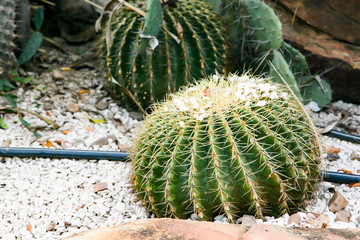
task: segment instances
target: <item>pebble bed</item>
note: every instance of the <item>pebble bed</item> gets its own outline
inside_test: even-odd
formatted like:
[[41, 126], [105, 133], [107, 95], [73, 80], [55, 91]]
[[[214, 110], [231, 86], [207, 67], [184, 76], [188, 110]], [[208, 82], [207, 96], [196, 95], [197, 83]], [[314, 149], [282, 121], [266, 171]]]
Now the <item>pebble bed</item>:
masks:
[[[88, 229], [106, 226], [111, 226], [143, 218], [151, 217], [142, 206], [134, 191], [131, 181], [132, 170], [130, 163], [102, 160], [80, 160], [37, 158], [0, 158], [0, 239], [12, 240], [27, 239], [60, 239]], [[64, 79], [59, 83], [54, 77], [54, 72], [47, 72], [35, 77], [39, 84], [29, 89], [19, 88], [17, 92], [19, 107], [47, 117], [61, 126], [55, 130], [38, 118], [25, 113], [25, 118], [41, 136], [38, 140], [20, 122], [16, 114], [4, 114], [4, 121], [7, 125], [7, 129], [0, 129], [0, 147], [39, 147], [126, 151], [131, 145], [131, 141], [141, 121], [138, 113], [128, 112], [117, 105], [111, 98], [107, 97], [102, 85], [103, 79], [100, 71], [83, 69], [75, 72], [62, 72]], [[312, 212], [326, 215], [330, 220], [327, 227], [338, 228], [351, 228], [360, 227], [360, 188], [351, 188], [347, 185], [322, 182], [315, 200], [305, 209], [297, 214], [301, 217], [300, 226], [311, 227]], [[360, 121], [360, 106], [336, 101], [325, 111], [315, 113], [308, 110], [315, 123], [321, 126], [326, 126], [336, 120], [351, 129], [359, 129]], [[360, 168], [360, 160], [351, 160], [350, 156], [355, 154], [360, 155], [360, 145], [324, 136], [321, 140], [325, 149], [330, 146], [340, 148], [337, 160], [329, 159], [325, 153], [324, 168], [328, 170], [348, 169], [356, 173]], [[328, 190], [332, 188], [343, 194], [350, 204], [344, 209], [351, 212], [350, 222], [334, 222], [335, 214], [328, 210], [327, 205], [333, 194]], [[279, 218], [267, 217], [263, 220], [258, 219], [255, 221], [288, 226], [289, 215]], [[75, 103], [79, 108], [79, 112], [71, 112], [68, 107], [68, 103]], [[94, 107], [99, 100], [107, 103], [102, 111]], [[222, 216], [217, 216], [214, 222], [229, 222]], [[106, 119], [105, 123], [94, 123], [90, 119]], [[0, 106], [8, 105], [5, 99], [0, 99]], [[96, 190], [97, 186], [107, 183], [103, 190]], [[81, 93], [82, 89], [89, 90]], [[348, 115], [343, 118], [344, 112]]]

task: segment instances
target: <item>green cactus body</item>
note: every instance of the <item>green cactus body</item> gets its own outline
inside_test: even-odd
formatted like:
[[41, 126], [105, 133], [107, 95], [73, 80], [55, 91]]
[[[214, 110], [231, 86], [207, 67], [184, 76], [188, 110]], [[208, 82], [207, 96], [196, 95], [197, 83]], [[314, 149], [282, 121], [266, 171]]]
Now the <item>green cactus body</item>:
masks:
[[276, 82], [280, 83], [284, 83], [284, 81], [289, 85], [294, 93], [300, 98], [301, 98], [301, 96], [299, 88], [294, 75], [290, 68], [288, 64], [281, 53], [279, 51], [275, 51], [273, 55], [273, 58], [271, 62], [272, 63], [271, 68], [269, 72], [269, 76]]
[[248, 29], [251, 43], [255, 45], [254, 47], [256, 52], [262, 53], [277, 49], [281, 47], [283, 40], [282, 35], [282, 25], [279, 19], [276, 15], [272, 8], [265, 3], [259, 0], [243, 0], [244, 6], [248, 15]]
[[233, 57], [235, 59], [237, 67], [241, 70], [246, 69], [251, 69], [254, 73], [259, 74], [270, 70], [267, 61], [273, 59], [273, 52], [282, 46], [282, 25], [275, 13], [267, 4], [259, 0], [230, 0], [225, 6], [224, 10], [227, 23], [227, 28], [230, 38]]
[[14, 33], [15, 29], [15, 13], [16, 1], [12, 0], [0, 0], [0, 50], [1, 48], [0, 55], [0, 78], [7, 79], [11, 75], [11, 71], [13, 66], [13, 48], [14, 44], [13, 42], [15, 37]]
[[280, 50], [284, 58], [288, 64], [293, 73], [295, 77], [300, 78], [308, 74], [309, 72], [308, 65], [305, 57], [301, 52], [294, 48], [289, 44], [285, 42], [284, 41], [282, 46]]
[[194, 212], [201, 220], [210, 220], [222, 213], [233, 223], [241, 214], [248, 213], [261, 217], [268, 215], [280, 216], [285, 213], [291, 213], [306, 205], [313, 195], [318, 178], [320, 157], [320, 148], [317, 136], [313, 126], [296, 97], [283, 85], [271, 82], [271, 80], [253, 77], [232, 75], [221, 77], [214, 75], [208, 79], [197, 82], [190, 87], [170, 96], [168, 100], [155, 106], [153, 111], [144, 122], [134, 146], [131, 157], [134, 170], [134, 184], [140, 198], [145, 206], [159, 217], [167, 217], [188, 218]]
[[332, 96], [332, 91], [331, 86], [328, 82], [323, 79], [318, 75], [314, 75], [316, 76], [305, 76], [301, 78], [300, 79], [300, 90], [303, 97], [304, 104], [308, 104], [311, 100], [317, 103], [320, 108], [322, 108], [326, 106], [331, 102]]
[[[109, 73], [109, 87], [115, 97], [120, 97], [125, 105], [129, 107], [135, 106], [132, 100], [124, 95], [119, 87], [111, 82], [113, 78], [133, 95], [138, 102], [145, 108], [156, 101], [164, 98], [167, 93], [176, 91], [182, 86], [213, 73], [225, 71], [225, 66], [227, 43], [222, 20], [211, 7], [201, 1], [192, 1], [180, 0], [175, 7], [167, 7], [162, 10], [162, 29], [157, 37], [159, 44], [153, 51], [148, 51], [142, 54], [137, 54], [140, 41], [140, 34], [144, 23], [143, 18], [136, 13], [123, 6], [118, 12], [117, 18], [112, 24], [113, 42], [108, 53], [104, 42], [103, 47], [103, 58]], [[176, 42], [164, 29], [181, 39], [180, 43]]]

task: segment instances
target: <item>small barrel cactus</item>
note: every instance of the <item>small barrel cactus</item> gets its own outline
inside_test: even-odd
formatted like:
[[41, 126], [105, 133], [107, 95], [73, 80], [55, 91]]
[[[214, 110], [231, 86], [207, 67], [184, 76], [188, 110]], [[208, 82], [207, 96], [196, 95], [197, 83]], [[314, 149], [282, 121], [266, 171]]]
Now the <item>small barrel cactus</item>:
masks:
[[11, 72], [14, 62], [13, 51], [15, 35], [14, 33], [15, 29], [15, 13], [16, 1], [12, 0], [0, 0], [0, 59], [0, 79], [6, 79], [10, 76]]
[[286, 213], [291, 213], [305, 206], [313, 196], [318, 178], [321, 152], [317, 133], [297, 97], [283, 85], [275, 83], [266, 78], [253, 77], [246, 75], [238, 76], [234, 75], [222, 76], [214, 75], [207, 79], [199, 82], [171, 96], [165, 101], [156, 105], [153, 111], [144, 122], [134, 146], [131, 157], [134, 170], [134, 184], [140, 198], [149, 211], [154, 213], [159, 217], [189, 218], [194, 212], [199, 219], [210, 220], [222, 213], [232, 222], [244, 213], [253, 214], [258, 217], [268, 215], [279, 216]]
[[[126, 95], [118, 85], [112, 83], [113, 80], [117, 81], [122, 87], [128, 90], [135, 99], [143, 108], [147, 108], [153, 103], [164, 98], [167, 93], [178, 91], [179, 87], [216, 72], [223, 73], [225, 70], [225, 65], [227, 45], [225, 30], [221, 17], [207, 4], [200, 0], [179, 0], [175, 6], [167, 5], [162, 9], [162, 29], [157, 37], [159, 43], [154, 50], [138, 54], [142, 31], [144, 24], [144, 18], [137, 13], [123, 6], [118, 10], [116, 19], [111, 22], [112, 26], [113, 42], [107, 52], [105, 37], [102, 41], [103, 45], [103, 59], [108, 72], [109, 80], [109, 87], [114, 97], [120, 97], [122, 104], [128, 107], [135, 107], [133, 100]], [[139, 8], [143, 8], [145, 0], [135, 2]], [[168, 32], [176, 36], [180, 40], [179, 44]]]

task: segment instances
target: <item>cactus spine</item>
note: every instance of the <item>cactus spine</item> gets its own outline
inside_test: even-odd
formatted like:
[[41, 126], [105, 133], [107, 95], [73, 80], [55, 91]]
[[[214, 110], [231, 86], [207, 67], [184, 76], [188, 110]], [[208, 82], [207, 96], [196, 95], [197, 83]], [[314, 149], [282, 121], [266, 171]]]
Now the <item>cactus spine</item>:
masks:
[[139, 196], [145, 206], [159, 217], [167, 217], [188, 218], [193, 212], [202, 220], [209, 220], [220, 214], [224, 214], [232, 222], [243, 213], [249, 213], [261, 217], [268, 215], [280, 216], [285, 213], [291, 213], [304, 206], [313, 195], [319, 172], [320, 147], [315, 130], [299, 102], [283, 85], [273, 83], [268, 79], [232, 75], [221, 77], [215, 75], [173, 95], [166, 101], [155, 106], [152, 114], [148, 116], [139, 132], [131, 157], [135, 172], [134, 181]]
[[6, 79], [10, 76], [13, 65], [13, 42], [15, 37], [14, 33], [15, 29], [15, 13], [16, 1], [12, 0], [0, 0], [0, 50], [1, 48], [0, 55], [0, 79]]
[[153, 51], [148, 51], [142, 54], [138, 54], [140, 35], [144, 23], [143, 18], [136, 13], [123, 7], [118, 12], [117, 18], [112, 24], [113, 42], [108, 53], [103, 46], [103, 59], [108, 70], [110, 82], [109, 87], [115, 97], [120, 97], [123, 103], [129, 107], [134, 106], [132, 100], [123, 94], [120, 88], [111, 82], [113, 78], [126, 89], [130, 91], [137, 101], [145, 108], [158, 100], [163, 99], [167, 93], [176, 91], [182, 86], [213, 73], [217, 72], [221, 73], [225, 71], [225, 63], [227, 44], [224, 27], [221, 19], [210, 6], [199, 0], [194, 1], [180, 0], [175, 7], [164, 7], [162, 17], [163, 27], [181, 40], [180, 44], [162, 30], [157, 37], [159, 44]]

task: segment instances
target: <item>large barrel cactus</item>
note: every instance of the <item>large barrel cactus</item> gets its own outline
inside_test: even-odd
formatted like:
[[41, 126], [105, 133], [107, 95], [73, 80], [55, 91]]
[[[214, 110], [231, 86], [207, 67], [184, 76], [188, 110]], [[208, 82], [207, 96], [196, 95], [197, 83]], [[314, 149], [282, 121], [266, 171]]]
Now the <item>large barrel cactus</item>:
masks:
[[249, 213], [261, 217], [268, 215], [279, 216], [285, 213], [291, 213], [305, 206], [314, 193], [318, 177], [321, 151], [316, 131], [298, 99], [284, 85], [273, 83], [268, 79], [252, 77], [245, 75], [240, 76], [232, 75], [221, 77], [214, 75], [206, 80], [200, 81], [188, 88], [170, 96], [168, 100], [155, 106], [153, 111], [144, 122], [134, 146], [132, 156], [132, 163], [135, 171], [134, 178], [135, 187], [144, 205], [159, 217], [189, 218], [193, 212], [201, 219], [209, 220], [220, 214], [224, 214], [232, 223], [240, 214]]
[[16, 1], [12, 0], [0, 0], [0, 79], [7, 79], [10, 75], [13, 65], [14, 61], [13, 54], [13, 48], [14, 44], [13, 44], [15, 36], [14, 32], [15, 30], [15, 13]]
[[[157, 101], [164, 98], [167, 93], [176, 91], [182, 86], [216, 72], [221, 73], [225, 71], [225, 65], [227, 42], [223, 22], [211, 6], [200, 0], [179, 0], [175, 6], [167, 5], [163, 8], [162, 14], [163, 28], [157, 37], [159, 44], [153, 51], [148, 51], [142, 54], [138, 54], [141, 33], [144, 25], [144, 18], [132, 10], [124, 6], [118, 10], [116, 19], [111, 22], [112, 28], [113, 41], [108, 52], [103, 39], [103, 57], [108, 73], [110, 90], [115, 97], [120, 97], [123, 104], [129, 107], [135, 107], [134, 101], [125, 94], [118, 85], [111, 83], [114, 79], [125, 89], [145, 108]], [[146, 1], [138, 1], [132, 3], [143, 9]], [[169, 31], [182, 41], [178, 44], [175, 39], [168, 34]]]

